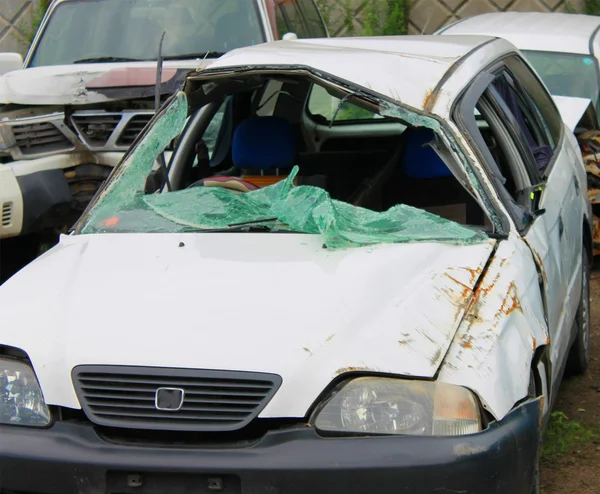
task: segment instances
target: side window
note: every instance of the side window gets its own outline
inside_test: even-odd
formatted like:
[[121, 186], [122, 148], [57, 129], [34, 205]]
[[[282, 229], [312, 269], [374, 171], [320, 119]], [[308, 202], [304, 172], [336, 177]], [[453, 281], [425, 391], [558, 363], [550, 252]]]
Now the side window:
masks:
[[559, 143], [563, 127], [563, 123], [562, 118], [551, 96], [543, 85], [538, 77], [526, 63], [519, 57], [513, 56], [504, 60], [507, 66], [515, 77], [517, 82], [530, 99], [532, 104], [535, 108], [536, 112], [539, 112], [540, 118], [546, 128], [553, 148]]
[[327, 37], [327, 33], [321, 16], [315, 4], [314, 0], [296, 0], [297, 4], [304, 16], [308, 30], [309, 36], [312, 38], [320, 38]]
[[477, 102], [475, 116], [479, 133], [486, 148], [480, 150], [486, 159], [497, 168], [492, 172], [499, 183], [510, 196], [516, 205], [520, 206], [523, 210], [527, 210], [530, 205], [530, 198], [528, 192], [531, 183], [527, 171], [512, 137], [501, 116], [495, 109], [493, 103], [493, 97], [489, 91]]
[[229, 100], [227, 98], [217, 111], [210, 122], [205, 131], [203, 136], [203, 140], [207, 147], [208, 151], [209, 158], [212, 158], [214, 151], [217, 139], [219, 135], [222, 125], [226, 107]]
[[308, 111], [311, 117], [324, 120], [329, 124], [332, 120], [335, 122], [343, 122], [384, 119], [381, 115], [369, 111], [347, 102], [332, 96], [321, 86], [313, 86], [308, 101]]
[[514, 78], [509, 73], [504, 71], [497, 76], [492, 85], [492, 90], [502, 112], [508, 116], [508, 124], [527, 149], [526, 154], [531, 156], [536, 168], [542, 171], [549, 163], [553, 154], [553, 140], [548, 131], [548, 127], [543, 120], [539, 111], [529, 96], [517, 84]]
[[318, 10], [315, 5], [313, 0], [282, 0], [277, 3], [277, 10], [276, 14], [279, 34], [280, 38], [287, 32], [293, 32], [300, 38], [319, 38], [326, 37], [326, 31]]
[[276, 7], [276, 22], [278, 35], [278, 39], [282, 39], [285, 34], [293, 30], [288, 26], [287, 21], [283, 13], [283, 10], [280, 5]]

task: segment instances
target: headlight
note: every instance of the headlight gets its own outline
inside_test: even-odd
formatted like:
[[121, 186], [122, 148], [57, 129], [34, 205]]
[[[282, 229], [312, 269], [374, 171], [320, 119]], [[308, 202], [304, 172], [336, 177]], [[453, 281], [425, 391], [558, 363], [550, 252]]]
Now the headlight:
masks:
[[478, 404], [473, 394], [464, 387], [435, 382], [411, 381], [389, 378], [363, 377], [350, 380], [329, 399], [317, 414], [314, 424], [318, 430], [327, 432], [369, 434], [394, 434], [446, 436], [470, 434], [481, 430], [481, 419]]
[[50, 422], [50, 414], [45, 402], [39, 385], [32, 368], [28, 365], [17, 360], [0, 359], [0, 424], [5, 424], [38, 427], [46, 427]]

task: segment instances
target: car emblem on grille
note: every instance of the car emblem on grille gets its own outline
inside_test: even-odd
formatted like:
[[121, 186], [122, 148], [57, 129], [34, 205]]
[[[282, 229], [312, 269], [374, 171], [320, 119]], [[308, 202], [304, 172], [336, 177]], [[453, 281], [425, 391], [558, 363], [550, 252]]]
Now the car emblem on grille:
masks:
[[176, 388], [170, 388], [162, 387], [157, 389], [155, 396], [155, 409], [163, 411], [176, 411], [180, 410], [183, 404], [185, 393], [184, 389]]

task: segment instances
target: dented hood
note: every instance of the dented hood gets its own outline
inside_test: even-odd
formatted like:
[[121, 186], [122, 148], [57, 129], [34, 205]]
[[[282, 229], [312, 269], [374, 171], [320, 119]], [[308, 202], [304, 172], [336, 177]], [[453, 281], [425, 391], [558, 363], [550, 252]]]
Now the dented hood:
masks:
[[[156, 62], [134, 62], [132, 63], [100, 63], [28, 68], [11, 72], [0, 77], [0, 104], [39, 105], [78, 105], [98, 103], [109, 101], [153, 96], [156, 79]], [[162, 79], [161, 93], [172, 93], [181, 87], [188, 73], [212, 62], [212, 60], [199, 61], [195, 60], [186, 61], [168, 61], [164, 63]]]
[[114, 234], [63, 237], [58, 245], [0, 287], [0, 342], [23, 349], [30, 355], [48, 404], [79, 408], [71, 381], [71, 369], [80, 364], [110, 364], [240, 370], [276, 373], [283, 377], [283, 386], [260, 416], [264, 417], [303, 416], [320, 393], [337, 375], [356, 370], [433, 378], [459, 325], [475, 284], [493, 250], [494, 240], [469, 247], [431, 243], [382, 245], [338, 250], [324, 249], [321, 236], [301, 234], [216, 233], [212, 234]]

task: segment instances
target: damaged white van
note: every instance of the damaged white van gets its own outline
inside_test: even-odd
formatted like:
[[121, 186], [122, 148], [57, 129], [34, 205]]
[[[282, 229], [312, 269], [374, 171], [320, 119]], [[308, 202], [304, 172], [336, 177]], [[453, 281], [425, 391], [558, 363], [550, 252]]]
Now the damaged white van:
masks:
[[94, 194], [154, 114], [158, 54], [161, 37], [165, 32], [163, 48], [164, 66], [159, 90], [163, 100], [179, 89], [189, 71], [202, 67], [229, 50], [287, 37], [314, 38], [327, 36], [327, 31], [313, 0], [152, 0], [55, 0], [49, 8], [24, 62], [15, 54], [0, 54], [0, 100], [0, 239], [23, 236], [3, 245], [3, 270], [25, 251], [34, 257], [40, 242], [54, 242], [60, 232], [66, 232], [81, 214]]
[[[584, 373], [589, 361], [589, 311], [590, 214], [582, 155], [547, 91], [510, 42], [486, 37], [413, 37], [282, 41], [236, 50], [188, 77], [185, 88], [170, 99], [112, 174], [69, 236], [0, 287], [0, 466], [2, 490], [44, 494], [145, 493], [368, 493], [538, 493], [540, 438], [564, 371]], [[153, 172], [153, 162], [174, 141], [167, 179]]]

